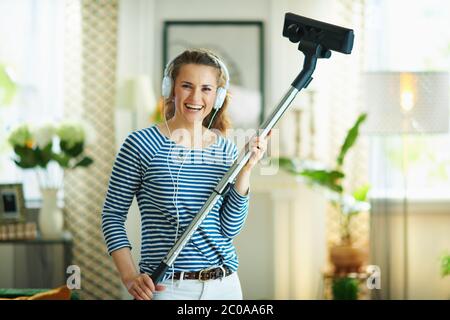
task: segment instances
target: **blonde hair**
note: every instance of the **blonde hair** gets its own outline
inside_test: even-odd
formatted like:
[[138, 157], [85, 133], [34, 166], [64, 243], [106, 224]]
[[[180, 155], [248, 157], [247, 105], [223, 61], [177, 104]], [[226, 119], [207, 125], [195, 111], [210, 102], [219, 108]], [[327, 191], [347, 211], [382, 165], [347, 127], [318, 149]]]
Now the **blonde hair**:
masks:
[[[213, 57], [220, 59], [216, 55], [204, 49], [188, 49], [183, 52], [173, 60], [168, 71], [168, 76], [172, 79], [172, 83], [175, 84], [175, 81], [179, 73], [182, 66], [188, 64], [193, 64], [209, 66], [213, 67], [219, 70], [218, 86], [225, 87], [226, 82], [227, 82], [225, 74], [220, 66]], [[210, 129], [214, 129], [218, 130], [223, 134], [232, 126], [228, 115], [226, 111], [230, 100], [230, 96], [228, 91], [222, 107], [217, 112]], [[169, 98], [164, 99], [164, 113], [167, 121], [175, 115], [175, 104], [173, 100], [173, 96], [174, 84], [171, 91]], [[207, 127], [214, 113], [213, 109], [208, 116], [203, 121], [203, 126]]]

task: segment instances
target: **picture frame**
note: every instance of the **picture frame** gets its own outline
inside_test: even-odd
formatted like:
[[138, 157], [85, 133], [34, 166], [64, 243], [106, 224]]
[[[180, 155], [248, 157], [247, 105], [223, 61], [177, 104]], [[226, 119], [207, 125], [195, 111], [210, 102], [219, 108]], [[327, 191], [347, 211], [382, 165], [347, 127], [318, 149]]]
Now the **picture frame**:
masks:
[[18, 183], [13, 184], [0, 184], [0, 223], [24, 222], [25, 218], [25, 205], [23, 189], [23, 185]]
[[165, 21], [163, 29], [162, 75], [168, 62], [186, 49], [193, 48], [204, 48], [210, 50], [218, 55], [227, 67], [230, 75], [230, 85], [229, 92], [232, 98], [227, 111], [231, 120], [234, 129], [257, 129], [264, 120], [265, 98], [264, 85], [265, 81], [264, 58], [264, 25], [262, 21]]

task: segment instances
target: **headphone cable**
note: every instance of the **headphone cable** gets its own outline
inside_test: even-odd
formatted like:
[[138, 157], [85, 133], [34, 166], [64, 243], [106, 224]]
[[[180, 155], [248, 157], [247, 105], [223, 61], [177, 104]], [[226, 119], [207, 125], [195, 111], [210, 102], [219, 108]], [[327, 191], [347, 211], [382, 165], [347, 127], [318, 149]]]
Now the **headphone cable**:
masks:
[[208, 126], [208, 128], [209, 130], [211, 126], [217, 113], [220, 108], [219, 108], [215, 109], [215, 110], [212, 116]]

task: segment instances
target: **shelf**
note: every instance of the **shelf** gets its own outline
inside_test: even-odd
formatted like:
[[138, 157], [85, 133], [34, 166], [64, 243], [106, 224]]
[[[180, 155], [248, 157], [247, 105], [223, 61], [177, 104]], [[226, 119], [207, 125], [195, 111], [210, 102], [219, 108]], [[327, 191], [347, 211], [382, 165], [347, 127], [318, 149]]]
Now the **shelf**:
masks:
[[65, 232], [61, 238], [57, 239], [46, 239], [38, 237], [39, 238], [33, 239], [16, 239], [4, 240], [0, 240], [0, 244], [24, 244], [31, 245], [52, 244], [72, 244], [73, 240], [71, 235], [69, 232]]

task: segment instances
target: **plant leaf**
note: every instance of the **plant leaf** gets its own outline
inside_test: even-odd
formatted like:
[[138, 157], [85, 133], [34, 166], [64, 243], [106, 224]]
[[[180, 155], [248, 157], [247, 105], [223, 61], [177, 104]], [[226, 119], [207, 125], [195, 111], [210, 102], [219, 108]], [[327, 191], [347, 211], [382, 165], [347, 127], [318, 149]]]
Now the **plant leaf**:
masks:
[[364, 113], [358, 117], [358, 118], [353, 127], [349, 130], [342, 146], [341, 147], [340, 152], [337, 158], [337, 162], [338, 166], [342, 166], [344, 161], [345, 156], [349, 150], [355, 143], [359, 134], [359, 127], [365, 120], [368, 114]]
[[15, 160], [14, 159], [15, 164], [20, 167], [24, 169], [28, 169], [32, 168], [36, 166], [35, 163], [30, 163], [29, 161]]
[[5, 105], [9, 105], [12, 101], [15, 95], [17, 90], [17, 86], [11, 78], [7, 71], [6, 67], [4, 65], [0, 64], [0, 106]]
[[69, 163], [70, 157], [62, 153], [60, 154], [54, 154], [52, 155], [52, 159], [56, 161], [62, 168], [67, 168], [69, 167]]
[[297, 169], [296, 171], [296, 167], [292, 159], [285, 157], [279, 157], [278, 159], [280, 167], [290, 173], [298, 174], [299, 173]]
[[49, 143], [49, 144], [42, 149], [41, 149], [38, 147], [36, 147], [35, 152], [38, 164], [40, 167], [45, 168], [49, 162], [52, 158], [53, 153], [52, 150], [52, 143]]
[[332, 285], [333, 300], [357, 300], [359, 291], [358, 280], [353, 278], [347, 277], [342, 278], [338, 278], [332, 280]]
[[37, 166], [39, 162], [35, 152], [34, 150], [26, 147], [18, 146], [14, 146], [14, 150], [15, 152], [19, 157], [19, 159], [14, 161], [19, 167], [27, 169], [27, 168], [31, 168]]
[[69, 146], [65, 141], [61, 141], [60, 144], [61, 150], [68, 155], [73, 158], [78, 157], [83, 151], [83, 143], [81, 142], [69, 147]]
[[449, 276], [450, 274], [450, 254], [446, 254], [442, 256], [441, 261], [441, 273], [442, 277]]
[[370, 187], [369, 183], [364, 185], [354, 191], [353, 196], [355, 199], [355, 200], [363, 202], [367, 201], [367, 197]]
[[92, 164], [93, 162], [92, 158], [85, 156], [87, 157], [85, 157], [74, 166], [73, 168], [80, 167], [86, 167]]
[[299, 174], [310, 180], [311, 182], [330, 189], [333, 191], [340, 193], [344, 190], [341, 185], [341, 181], [345, 176], [341, 171], [333, 170], [330, 171], [326, 170], [304, 170]]

